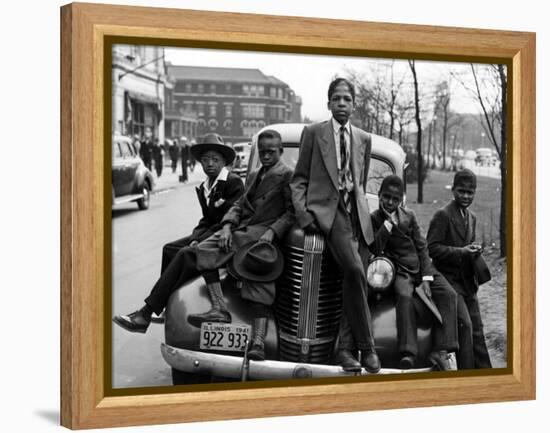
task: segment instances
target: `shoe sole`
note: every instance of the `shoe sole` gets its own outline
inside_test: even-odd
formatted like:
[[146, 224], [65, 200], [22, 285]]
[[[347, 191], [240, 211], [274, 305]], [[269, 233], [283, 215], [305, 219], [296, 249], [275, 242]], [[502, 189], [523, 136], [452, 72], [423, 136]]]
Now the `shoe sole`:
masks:
[[187, 322], [191, 325], [197, 328], [201, 328], [202, 323], [232, 323], [231, 319], [229, 320], [217, 320], [219, 321], [205, 320], [188, 317]]
[[125, 321], [120, 320], [118, 317], [114, 317], [112, 321], [124, 329], [130, 332], [136, 333], [140, 333], [145, 334], [147, 330], [147, 327], [143, 329], [132, 328], [127, 325]]
[[156, 317], [152, 316], [151, 319], [151, 323], [160, 324], [164, 324], [165, 322], [165, 318], [163, 317]]
[[434, 357], [430, 355], [428, 357], [430, 363], [431, 361], [435, 368], [436, 367], [438, 371], [450, 371], [450, 368], [446, 368], [446, 366], [442, 365], [440, 361]]
[[359, 365], [358, 367], [345, 367], [341, 365], [343, 371], [347, 372], [351, 372], [356, 373], [361, 371], [362, 369], [363, 368]]

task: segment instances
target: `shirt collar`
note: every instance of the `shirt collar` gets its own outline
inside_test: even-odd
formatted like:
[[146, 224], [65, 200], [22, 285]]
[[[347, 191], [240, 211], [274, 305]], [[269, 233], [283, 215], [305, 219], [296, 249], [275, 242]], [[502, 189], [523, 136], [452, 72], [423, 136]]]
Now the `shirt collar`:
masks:
[[217, 177], [213, 183], [211, 188], [208, 188], [208, 179], [203, 182], [202, 185], [205, 190], [210, 191], [214, 188], [218, 181], [227, 181], [227, 179], [229, 172], [227, 168], [223, 167]]
[[[340, 133], [340, 129], [342, 125], [333, 117], [331, 118], [334, 134], [338, 134]], [[350, 131], [351, 125], [349, 121], [349, 119], [344, 126], [345, 130], [350, 134]]]

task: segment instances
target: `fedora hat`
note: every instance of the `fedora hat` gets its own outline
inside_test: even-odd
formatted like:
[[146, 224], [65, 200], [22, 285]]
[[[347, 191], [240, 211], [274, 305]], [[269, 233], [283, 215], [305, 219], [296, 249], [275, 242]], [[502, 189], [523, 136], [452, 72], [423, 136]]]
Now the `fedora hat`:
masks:
[[200, 160], [201, 156], [206, 152], [212, 150], [218, 152], [223, 155], [226, 161], [226, 166], [232, 163], [235, 157], [235, 152], [230, 144], [226, 144], [223, 139], [219, 134], [213, 133], [208, 133], [201, 138], [200, 142], [191, 146], [190, 150], [195, 159]]
[[229, 271], [234, 277], [259, 282], [268, 282], [276, 280], [282, 272], [284, 264], [282, 254], [276, 246], [268, 242], [260, 241], [252, 241], [242, 246], [235, 254], [232, 260], [227, 267]]

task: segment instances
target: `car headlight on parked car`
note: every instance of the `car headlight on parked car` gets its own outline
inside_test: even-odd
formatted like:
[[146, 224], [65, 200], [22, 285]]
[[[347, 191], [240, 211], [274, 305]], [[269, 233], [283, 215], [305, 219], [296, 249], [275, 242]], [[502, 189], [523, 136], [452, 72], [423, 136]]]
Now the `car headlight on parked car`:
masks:
[[375, 257], [369, 264], [367, 270], [367, 281], [370, 287], [376, 292], [382, 292], [389, 288], [392, 284], [395, 278], [395, 268], [392, 262], [388, 259], [384, 257]]

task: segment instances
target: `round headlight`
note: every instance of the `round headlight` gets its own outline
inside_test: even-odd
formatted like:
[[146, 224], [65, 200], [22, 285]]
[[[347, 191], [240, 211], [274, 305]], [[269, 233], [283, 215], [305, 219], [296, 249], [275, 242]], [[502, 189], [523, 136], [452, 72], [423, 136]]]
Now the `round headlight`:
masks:
[[388, 259], [384, 257], [377, 257], [370, 262], [367, 269], [367, 281], [370, 287], [377, 292], [383, 291], [390, 287], [394, 280], [395, 276], [395, 268], [392, 262]]

